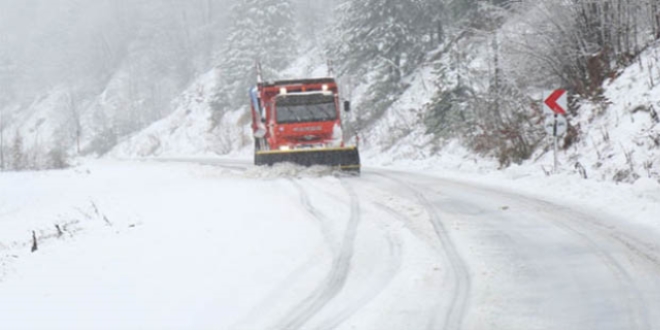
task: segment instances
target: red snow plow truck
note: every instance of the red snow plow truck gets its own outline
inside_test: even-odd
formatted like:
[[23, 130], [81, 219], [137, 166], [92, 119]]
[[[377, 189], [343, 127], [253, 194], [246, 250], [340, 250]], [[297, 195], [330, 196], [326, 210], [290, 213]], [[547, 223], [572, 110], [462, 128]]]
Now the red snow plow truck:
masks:
[[[252, 125], [255, 141], [254, 165], [270, 165], [287, 162], [304, 166], [323, 165], [346, 171], [360, 173], [360, 161], [357, 147], [344, 145], [340, 105], [337, 85], [334, 78], [305, 79], [270, 82], [262, 82], [260, 76], [257, 85], [250, 90]], [[347, 100], [343, 105], [346, 112], [350, 111], [350, 104]]]

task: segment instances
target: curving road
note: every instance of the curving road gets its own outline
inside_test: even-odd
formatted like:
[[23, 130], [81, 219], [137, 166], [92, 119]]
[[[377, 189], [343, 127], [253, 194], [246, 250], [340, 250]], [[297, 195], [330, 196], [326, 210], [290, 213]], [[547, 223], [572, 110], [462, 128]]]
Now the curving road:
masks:
[[[296, 175], [276, 184], [297, 192], [298, 198], [291, 200], [291, 207], [304, 211], [322, 234], [323, 241], [318, 243], [326, 253], [314, 255], [272, 293], [249, 318], [238, 324], [235, 328], [296, 329], [630, 329], [646, 330], [660, 329], [660, 240], [656, 235], [624, 225], [621, 220], [589, 211], [571, 209], [525, 196], [414, 173], [365, 169], [360, 177]], [[227, 162], [203, 162], [242, 171], [247, 178], [254, 177], [250, 165]], [[297, 278], [314, 275], [319, 279], [315, 287], [303, 289], [296, 286]]]

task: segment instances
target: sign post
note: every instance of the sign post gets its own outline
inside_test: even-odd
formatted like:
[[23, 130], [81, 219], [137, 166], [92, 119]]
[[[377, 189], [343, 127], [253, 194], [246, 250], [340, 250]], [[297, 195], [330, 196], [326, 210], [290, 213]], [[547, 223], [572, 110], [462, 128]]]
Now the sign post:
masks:
[[565, 117], [568, 106], [566, 90], [560, 89], [548, 93], [544, 93], [543, 97], [545, 113], [551, 113], [552, 117], [547, 118], [544, 125], [547, 133], [553, 136], [554, 148], [554, 172], [557, 173], [559, 165], [558, 158], [558, 138], [566, 134], [568, 125]]

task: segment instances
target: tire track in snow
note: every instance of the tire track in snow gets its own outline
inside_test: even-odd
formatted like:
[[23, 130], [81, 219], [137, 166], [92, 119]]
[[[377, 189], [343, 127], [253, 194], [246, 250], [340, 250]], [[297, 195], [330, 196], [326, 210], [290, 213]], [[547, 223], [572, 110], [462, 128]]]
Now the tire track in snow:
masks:
[[[593, 255], [597, 257], [608, 270], [625, 293], [625, 303], [629, 325], [627, 329], [636, 330], [652, 330], [646, 302], [632, 275], [612, 254], [608, 248], [603, 246], [603, 242], [608, 241], [621, 247], [655, 268], [657, 273], [660, 269], [660, 263], [657, 257], [646, 251], [656, 251], [653, 247], [643, 243], [628, 235], [618, 232], [606, 226], [587, 214], [541, 200], [519, 195], [481, 187], [478, 192], [495, 195], [516, 202], [521, 207], [529, 209], [529, 213], [544, 213], [543, 218], [556, 228], [578, 239], [584, 243]], [[478, 188], [462, 185], [464, 190]], [[535, 206], [539, 210], [534, 210]]]
[[456, 247], [448, 233], [444, 224], [436, 212], [435, 208], [422, 191], [396, 177], [379, 173], [375, 174], [395, 182], [407, 190], [411, 192], [426, 211], [435, 233], [443, 248], [447, 263], [452, 275], [452, 291], [449, 299], [450, 303], [449, 308], [444, 313], [444, 319], [440, 326], [437, 316], [430, 320], [427, 326], [429, 330], [441, 329], [446, 330], [457, 330], [462, 328], [463, 321], [468, 304], [471, 283], [471, 279], [465, 262], [460, 255]]
[[[403, 243], [399, 237], [389, 232], [384, 228], [384, 224], [380, 224], [381, 229], [384, 233], [387, 242], [388, 260], [387, 266], [384, 271], [378, 273], [379, 277], [371, 279], [368, 283], [361, 285], [361, 288], [366, 288], [365, 292], [356, 298], [358, 299], [353, 298], [347, 301], [340, 301], [342, 307], [334, 311], [318, 323], [321, 324], [312, 328], [317, 329], [333, 329], [339, 326], [359, 311], [386, 289], [399, 271], [402, 264]], [[349, 185], [347, 181], [343, 180], [341, 182], [349, 193], [350, 200], [357, 200], [358, 198], [352, 186]], [[335, 200], [341, 201], [336, 195], [318, 186], [316, 188]]]
[[625, 298], [627, 307], [630, 326], [629, 330], [651, 330], [645, 303], [639, 290], [636, 286], [632, 277], [628, 271], [607, 251], [600, 247], [600, 245], [586, 234], [565, 224], [562, 224], [557, 221], [553, 221], [555, 226], [573, 234], [579, 237], [588, 244], [593, 254], [597, 255], [602, 262], [610, 271], [625, 290], [626, 294]]
[[646, 330], [654, 329], [650, 324], [647, 305], [642, 293], [635, 283], [635, 279], [630, 273], [612, 253], [611, 243], [622, 247], [626, 250], [655, 268], [657, 273], [660, 268], [657, 257], [646, 251], [656, 251], [647, 244], [642, 243], [632, 237], [616, 231], [599, 222], [589, 215], [544, 201], [519, 195], [486, 188], [478, 188], [457, 183], [462, 191], [470, 193], [475, 196], [484, 193], [496, 199], [510, 200], [505, 204], [518, 204], [517, 208], [527, 209], [529, 214], [542, 214], [541, 221], [546, 221], [552, 226], [583, 242], [592, 255], [599, 259], [625, 294], [623, 298], [628, 319], [628, 325], [625, 329]]
[[340, 243], [331, 230], [332, 220], [312, 205], [309, 195], [303, 186], [301, 185], [293, 179], [287, 179], [298, 191], [300, 196], [300, 203], [306, 212], [310, 214], [319, 224], [320, 230], [329, 248], [334, 255], [336, 255], [340, 245]]
[[[542, 201], [518, 197], [518, 199], [529, 205], [536, 205], [540, 206], [545, 210], [555, 210], [551, 213], [548, 211], [545, 212], [549, 214], [548, 218], [554, 226], [577, 237], [583, 241], [588, 245], [593, 254], [597, 256], [613, 275], [619, 284], [626, 292], [625, 298], [630, 327], [627, 329], [636, 330], [651, 330], [648, 312], [646, 307], [647, 305], [631, 274], [626, 269], [611, 253], [587, 233], [595, 234], [602, 239], [613, 240], [626, 249], [631, 252], [657, 267], [657, 260], [648, 254], [634, 248], [634, 243], [623, 241], [620, 235], [615, 237], [606, 232], [604, 228], [589, 220], [589, 216], [563, 208], [558, 208], [554, 205]], [[559, 214], [564, 219], [572, 219], [577, 216], [580, 220], [588, 220], [586, 221], [572, 221], [568, 223], [556, 219]]]
[[[327, 305], [343, 288], [346, 282], [350, 268], [353, 255], [355, 241], [357, 233], [357, 229], [360, 222], [360, 205], [357, 196], [348, 184], [342, 181], [342, 183], [348, 192], [350, 197], [350, 219], [343, 234], [343, 238], [339, 249], [333, 259], [331, 270], [319, 286], [308, 296], [293, 307], [277, 324], [274, 328], [279, 329], [299, 329]], [[321, 212], [310, 203], [308, 195], [304, 188], [294, 181], [292, 181], [301, 194], [304, 207], [315, 217], [323, 217]]]

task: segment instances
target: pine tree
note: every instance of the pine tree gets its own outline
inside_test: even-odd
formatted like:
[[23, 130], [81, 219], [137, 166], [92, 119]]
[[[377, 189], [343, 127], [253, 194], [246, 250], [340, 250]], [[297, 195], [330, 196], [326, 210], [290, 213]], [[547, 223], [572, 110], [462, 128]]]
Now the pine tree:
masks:
[[326, 29], [328, 28], [333, 18], [333, 10], [332, 10], [334, 3], [327, 0], [295, 0], [295, 4], [298, 8], [296, 17], [297, 29], [301, 35], [311, 46], [318, 47], [324, 42], [324, 33], [327, 33]]
[[215, 105], [216, 109], [221, 111], [239, 106], [245, 102], [248, 88], [256, 82], [255, 64], [261, 62], [265, 77], [269, 79], [276, 79], [280, 71], [287, 67], [297, 54], [293, 10], [289, 0], [239, 0], [231, 7], [233, 23], [227, 41], [227, 49], [224, 61], [220, 64], [223, 86], [216, 96]]
[[250, 11], [250, 7], [255, 6], [257, 0], [239, 0], [234, 3], [231, 9], [233, 23], [227, 41], [228, 44], [224, 59], [221, 65], [221, 72], [223, 83], [218, 102], [221, 107], [232, 107], [232, 100], [237, 100], [245, 92], [242, 87], [247, 88], [254, 79], [254, 65], [260, 55], [256, 37], [257, 31], [257, 22]]
[[26, 169], [27, 165], [27, 160], [23, 150], [23, 139], [20, 133], [16, 132], [11, 150], [12, 164], [12, 168], [17, 171]]
[[261, 0], [258, 5], [260, 20], [264, 21], [258, 33], [264, 51], [261, 61], [265, 67], [273, 71], [274, 74], [290, 65], [291, 60], [297, 56], [297, 52], [295, 30], [295, 17], [293, 8], [290, 1], [276, 0]]
[[342, 18], [339, 23], [339, 40], [334, 50], [345, 70], [359, 73], [376, 63], [392, 80], [399, 82], [404, 75], [409, 73], [419, 63], [428, 43], [424, 43], [426, 24], [424, 17], [425, 2], [420, 0], [371, 0], [359, 1], [355, 0], [346, 2], [339, 7], [339, 14]]
[[4, 171], [5, 169], [5, 152], [4, 147], [5, 149], [4, 134], [5, 123], [6, 119], [4, 117], [4, 110], [1, 105], [0, 108], [0, 171]]
[[416, 20], [420, 25], [420, 29], [424, 31], [428, 34], [429, 47], [434, 47], [444, 42], [446, 32], [445, 31], [445, 27], [450, 16], [447, 11], [448, 6], [445, 4], [446, 0], [424, 0], [421, 4], [422, 9]]
[[479, 0], [447, 0], [447, 6], [450, 10], [451, 14], [454, 18], [461, 18], [465, 16], [465, 15], [469, 13], [477, 10]]

